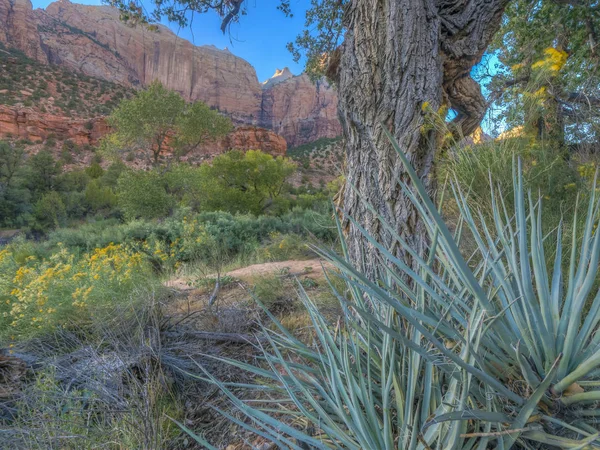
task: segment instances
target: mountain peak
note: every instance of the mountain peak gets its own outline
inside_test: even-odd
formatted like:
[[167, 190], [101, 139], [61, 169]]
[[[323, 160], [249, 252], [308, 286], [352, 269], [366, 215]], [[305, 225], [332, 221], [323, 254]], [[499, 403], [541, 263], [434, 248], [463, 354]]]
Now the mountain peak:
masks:
[[268, 88], [285, 81], [295, 76], [293, 74], [287, 66], [282, 69], [277, 68], [273, 76], [267, 80], [262, 83], [263, 88]]

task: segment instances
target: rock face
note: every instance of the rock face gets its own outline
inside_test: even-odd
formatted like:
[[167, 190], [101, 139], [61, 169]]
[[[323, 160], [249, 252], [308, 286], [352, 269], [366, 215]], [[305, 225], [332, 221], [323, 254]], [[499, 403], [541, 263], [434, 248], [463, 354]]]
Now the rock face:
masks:
[[253, 126], [240, 126], [233, 131], [221, 141], [219, 143], [221, 152], [232, 149], [245, 150], [259, 149], [274, 156], [283, 156], [286, 154], [287, 144], [286, 139], [270, 130]]
[[254, 68], [247, 62], [225, 50], [220, 50], [211, 46], [196, 46], [177, 36], [164, 26], [158, 26], [158, 31], [150, 31], [142, 27], [130, 27], [120, 21], [118, 11], [108, 6], [87, 6], [63, 0], [50, 4], [45, 11], [36, 10], [38, 21], [43, 24], [40, 32], [42, 40], [48, 49], [50, 61], [63, 64], [92, 76], [100, 77], [117, 83], [135, 85], [146, 85], [158, 79], [168, 88], [178, 92], [189, 101], [201, 100], [232, 116], [238, 122], [253, 123], [257, 118], [261, 100], [261, 91]]
[[87, 119], [76, 119], [37, 112], [31, 108], [16, 108], [0, 105], [0, 137], [12, 136], [37, 142], [42, 142], [53, 134], [58, 141], [71, 140], [78, 145], [96, 145], [101, 137], [107, 134], [109, 130], [105, 118]]
[[90, 6], [71, 3], [67, 0], [60, 0], [49, 5], [46, 10], [32, 10], [30, 0], [0, 0], [0, 41], [24, 51], [27, 55], [40, 61], [61, 65], [75, 71], [128, 86], [141, 87], [158, 80], [190, 101], [201, 100], [227, 114], [238, 124], [257, 125], [271, 129], [282, 135], [293, 146], [323, 137], [335, 137], [342, 131], [337, 120], [337, 97], [335, 91], [324, 82], [313, 84], [305, 74], [295, 78], [287, 68], [277, 72], [275, 76], [263, 84], [259, 83], [254, 68], [246, 61], [225, 50], [220, 50], [212, 46], [196, 46], [177, 36], [166, 27], [158, 26], [158, 31], [150, 31], [142, 27], [131, 27], [120, 21], [118, 11], [108, 6]]
[[44, 63], [48, 62], [47, 57], [42, 48], [40, 37], [37, 31], [37, 24], [32, 13], [32, 5], [30, 0], [0, 0], [0, 42], [8, 46], [15, 47], [22, 51], [29, 57]]
[[[70, 140], [79, 145], [96, 145], [101, 137], [109, 133], [110, 129], [106, 121], [103, 117], [86, 120], [41, 113], [29, 108], [17, 108], [0, 105], [0, 138], [10, 136], [17, 138], [26, 139], [36, 142], [44, 142], [51, 134], [58, 141]], [[275, 156], [285, 155], [287, 147], [286, 139], [270, 130], [253, 126], [239, 126], [224, 138], [214, 142], [208, 142], [202, 145], [194, 152], [194, 156], [219, 154], [232, 149], [246, 150], [258, 149]]]
[[337, 95], [334, 89], [323, 79], [313, 83], [305, 73], [299, 76], [287, 76], [283, 73], [275, 78], [284, 77], [280, 82], [276, 80], [273, 84], [265, 83], [261, 115], [261, 125], [271, 129], [284, 136], [291, 147], [314, 141], [322, 137], [335, 137], [341, 135], [341, 127], [337, 114]]

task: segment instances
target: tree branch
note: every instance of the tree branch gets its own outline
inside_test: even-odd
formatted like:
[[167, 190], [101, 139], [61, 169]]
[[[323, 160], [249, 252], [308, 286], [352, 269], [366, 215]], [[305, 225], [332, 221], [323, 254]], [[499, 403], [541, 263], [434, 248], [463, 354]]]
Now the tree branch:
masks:
[[238, 15], [244, 0], [233, 0], [232, 5], [233, 3], [233, 6], [229, 13], [224, 17], [221, 26], [221, 30], [224, 34], [225, 33], [232, 20]]

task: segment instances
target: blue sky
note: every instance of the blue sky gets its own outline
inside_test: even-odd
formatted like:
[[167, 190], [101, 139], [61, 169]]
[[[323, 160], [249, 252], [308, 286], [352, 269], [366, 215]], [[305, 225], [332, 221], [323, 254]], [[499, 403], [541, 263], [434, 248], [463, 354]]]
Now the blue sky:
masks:
[[[175, 27], [166, 23], [174, 32], [198, 45], [204, 45], [211, 44], [221, 48], [227, 47], [232, 53], [243, 58], [251, 63], [256, 69], [259, 81], [263, 81], [272, 76], [277, 68], [282, 69], [287, 66], [295, 74], [301, 73], [303, 69], [302, 64], [296, 64], [285, 47], [287, 43], [293, 40], [303, 30], [305, 13], [309, 4], [308, 0], [291, 0], [294, 18], [286, 18], [281, 12], [276, 9], [278, 2], [274, 0], [247, 0], [248, 14], [241, 17], [239, 24], [232, 24], [230, 35], [223, 35], [220, 30], [220, 20], [215, 13], [196, 14], [191, 27], [179, 30]], [[32, 0], [34, 8], [45, 8], [53, 0]], [[74, 3], [97, 5], [101, 4], [101, 0], [73, 0]]]

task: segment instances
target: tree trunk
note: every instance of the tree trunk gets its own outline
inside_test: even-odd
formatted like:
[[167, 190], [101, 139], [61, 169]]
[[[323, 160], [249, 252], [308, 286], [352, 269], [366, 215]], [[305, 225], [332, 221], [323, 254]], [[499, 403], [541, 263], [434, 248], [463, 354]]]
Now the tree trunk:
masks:
[[[451, 127], [458, 134], [468, 135], [478, 126], [486, 110], [486, 105], [479, 86], [470, 76], [471, 69], [480, 59], [499, 26], [504, 8], [509, 0], [350, 0], [344, 19], [347, 31], [341, 49], [338, 78], [339, 94], [339, 111], [346, 143], [347, 181], [343, 199], [343, 209], [373, 236], [399, 256], [406, 257], [394, 244], [390, 236], [368, 210], [361, 198], [370, 203], [387, 222], [421, 254], [426, 251], [428, 241], [424, 227], [408, 198], [402, 194], [398, 181], [408, 182], [407, 175], [394, 150], [383, 133], [384, 126], [391, 131], [433, 197], [436, 189], [435, 158], [442, 139], [442, 132], [426, 126], [426, 116], [450, 106], [457, 114]], [[373, 278], [379, 261], [376, 253], [357, 228], [346, 219], [344, 223], [352, 261]]]

